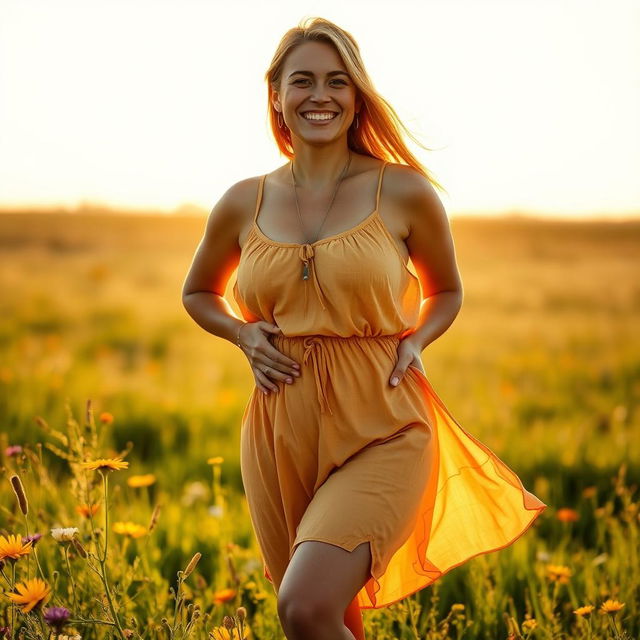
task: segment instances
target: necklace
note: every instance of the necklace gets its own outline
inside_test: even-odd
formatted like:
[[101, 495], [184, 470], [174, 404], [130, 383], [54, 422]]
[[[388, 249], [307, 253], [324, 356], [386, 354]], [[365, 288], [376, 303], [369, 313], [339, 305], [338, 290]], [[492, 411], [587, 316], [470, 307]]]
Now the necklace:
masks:
[[[322, 227], [330, 210], [340, 185], [351, 163], [351, 153], [349, 149], [349, 156], [348, 161], [340, 176], [333, 193], [332, 197], [321, 224], [316, 235], [315, 241], [317, 241]], [[304, 235], [304, 227], [300, 211], [296, 188], [297, 186], [293, 169], [293, 159], [290, 164], [297, 212], [301, 228]], [[306, 261], [302, 270], [302, 280], [309, 280], [309, 269], [308, 264]], [[310, 242], [306, 244], [312, 244]]]

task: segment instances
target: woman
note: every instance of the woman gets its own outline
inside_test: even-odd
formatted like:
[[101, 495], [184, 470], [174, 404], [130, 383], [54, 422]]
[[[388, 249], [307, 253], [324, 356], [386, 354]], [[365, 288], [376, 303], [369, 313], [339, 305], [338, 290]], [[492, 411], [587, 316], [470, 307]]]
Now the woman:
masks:
[[[461, 306], [463, 294], [447, 217], [428, 174], [402, 143], [395, 112], [374, 90], [353, 37], [327, 20], [315, 19], [285, 33], [267, 73], [271, 125], [280, 150], [290, 161], [268, 174], [235, 183], [213, 208], [184, 285], [183, 300], [187, 311], [203, 329], [237, 344], [249, 361], [256, 385], [244, 412], [241, 429], [241, 470], [253, 526], [264, 558], [264, 573], [277, 592], [279, 617], [288, 639], [364, 639], [360, 609], [385, 607], [424, 587], [473, 556], [506, 547], [525, 532], [546, 505], [524, 488], [518, 477], [486, 447], [458, 425], [429, 384], [421, 364], [421, 351], [451, 325]], [[245, 321], [232, 315], [223, 297], [228, 277], [238, 267], [233, 292]], [[418, 277], [406, 265], [410, 256]]]

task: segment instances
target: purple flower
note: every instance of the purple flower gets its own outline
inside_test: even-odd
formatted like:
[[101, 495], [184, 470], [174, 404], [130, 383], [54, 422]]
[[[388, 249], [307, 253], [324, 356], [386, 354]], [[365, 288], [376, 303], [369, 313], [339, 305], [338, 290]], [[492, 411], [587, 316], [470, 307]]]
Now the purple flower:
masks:
[[35, 546], [36, 542], [41, 538], [43, 537], [43, 534], [39, 533], [35, 533], [28, 536], [23, 536], [22, 539], [22, 545], [26, 544], [30, 541], [32, 541], [32, 547]]
[[5, 455], [6, 457], [10, 457], [12, 456], [17, 455], [22, 452], [22, 446], [18, 445], [9, 445], [5, 450]]
[[49, 607], [44, 613], [44, 618], [46, 623], [57, 631], [61, 631], [63, 626], [65, 625], [70, 616], [70, 611], [64, 607]]

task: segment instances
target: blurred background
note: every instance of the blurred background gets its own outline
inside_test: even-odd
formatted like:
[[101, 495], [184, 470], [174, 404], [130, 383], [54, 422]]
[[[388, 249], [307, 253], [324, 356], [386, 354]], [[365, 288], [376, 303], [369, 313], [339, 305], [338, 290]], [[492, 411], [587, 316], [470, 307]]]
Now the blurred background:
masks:
[[[257, 552], [243, 498], [239, 462], [239, 426], [254, 380], [246, 359], [236, 346], [201, 330], [181, 307], [181, 287], [211, 208], [231, 184], [283, 164], [267, 125], [265, 72], [281, 36], [303, 18], [318, 15], [336, 22], [355, 37], [375, 86], [429, 151], [406, 142], [448, 192], [439, 194], [449, 216], [465, 292], [464, 307], [449, 330], [422, 353], [428, 379], [461, 425], [494, 450], [549, 507], [521, 544], [535, 557], [569, 563], [594, 593], [618, 594], [633, 587], [621, 578], [627, 553], [593, 537], [596, 508], [609, 503], [613, 515], [622, 507], [611, 478], [626, 473], [630, 483], [639, 481], [640, 301], [638, 254], [640, 235], [640, 6], [639, 2], [463, 1], [335, 2], [218, 3], [201, 1], [55, 2], [0, 0], [0, 404], [5, 473], [19, 463], [4, 449], [11, 445], [34, 446], [44, 438], [37, 416], [62, 429], [68, 420], [67, 407], [80, 420], [87, 402], [115, 417], [105, 433], [104, 455], [132, 446], [128, 459], [136, 473], [157, 473], [156, 491], [176, 506], [161, 571], [169, 575], [194, 548], [216, 550], [217, 520], [229, 517], [233, 541]], [[227, 496], [223, 513], [209, 481], [209, 457], [222, 456], [220, 490]], [[64, 479], [67, 464], [45, 447], [43, 453], [52, 470]], [[118, 507], [126, 519], [148, 508], [130, 498]], [[452, 599], [466, 567], [446, 577]], [[202, 509], [202, 517], [182, 516], [185, 505]], [[204, 558], [201, 568], [211, 578], [218, 570]], [[233, 275], [226, 290], [231, 312], [240, 315], [230, 295]], [[573, 510], [575, 518], [556, 518], [561, 508]], [[34, 485], [34, 501], [47, 504]]]

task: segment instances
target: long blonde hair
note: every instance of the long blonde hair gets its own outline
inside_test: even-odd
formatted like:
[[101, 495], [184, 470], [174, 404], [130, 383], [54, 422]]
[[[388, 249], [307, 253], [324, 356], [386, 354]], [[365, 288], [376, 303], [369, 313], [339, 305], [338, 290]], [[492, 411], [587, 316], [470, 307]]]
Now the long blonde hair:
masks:
[[268, 116], [271, 129], [281, 153], [289, 159], [293, 158], [294, 154], [289, 127], [280, 127], [278, 123], [279, 112], [272, 106], [271, 95], [274, 88], [279, 91], [281, 87], [283, 67], [287, 56], [296, 46], [309, 41], [320, 41], [333, 45], [344, 64], [361, 97], [362, 106], [358, 114], [359, 127], [355, 128], [352, 124], [348, 132], [348, 146], [352, 151], [392, 162], [409, 165], [429, 180], [431, 184], [442, 191], [447, 192], [409, 150], [403, 140], [400, 131], [401, 127], [411, 139], [424, 149], [431, 150], [420, 143], [402, 122], [393, 108], [375, 89], [365, 69], [358, 45], [352, 35], [327, 19], [317, 17], [303, 19], [298, 26], [288, 30], [279, 43], [271, 63], [265, 75], [268, 91]]

